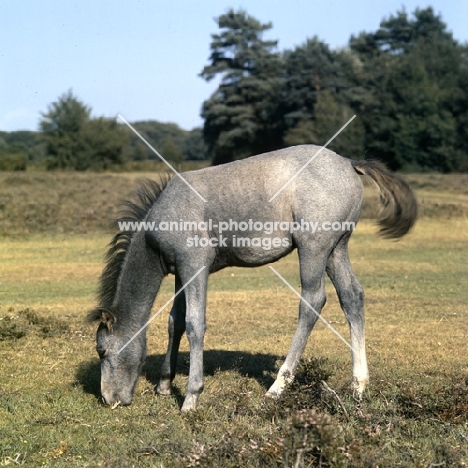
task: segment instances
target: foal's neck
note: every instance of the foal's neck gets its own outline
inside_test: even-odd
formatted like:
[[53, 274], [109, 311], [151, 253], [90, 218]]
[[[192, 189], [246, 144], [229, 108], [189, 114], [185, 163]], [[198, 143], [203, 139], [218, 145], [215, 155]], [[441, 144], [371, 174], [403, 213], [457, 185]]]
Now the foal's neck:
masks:
[[144, 233], [137, 233], [132, 241], [127, 253], [118, 282], [118, 284], [112, 308], [116, 315], [117, 320], [129, 326], [140, 326], [147, 321], [150, 312], [162, 281], [165, 275], [158, 251], [155, 250], [148, 246], [144, 237]]

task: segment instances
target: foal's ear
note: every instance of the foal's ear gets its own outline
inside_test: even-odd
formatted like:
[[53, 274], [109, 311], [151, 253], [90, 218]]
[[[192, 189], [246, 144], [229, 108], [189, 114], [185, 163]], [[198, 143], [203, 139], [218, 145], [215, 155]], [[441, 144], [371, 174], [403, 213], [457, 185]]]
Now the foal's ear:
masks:
[[101, 319], [101, 312], [99, 307], [88, 312], [87, 316], [86, 317], [86, 323], [90, 323], [90, 324]]
[[87, 318], [87, 322], [90, 323], [100, 320], [107, 328], [112, 333], [112, 325], [116, 320], [115, 316], [108, 310], [104, 308], [99, 307], [99, 308], [94, 309], [88, 313]]
[[115, 316], [108, 310], [106, 309], [102, 309], [101, 307], [100, 312], [100, 317], [101, 321], [107, 328], [110, 333], [112, 333], [112, 325], [116, 320]]

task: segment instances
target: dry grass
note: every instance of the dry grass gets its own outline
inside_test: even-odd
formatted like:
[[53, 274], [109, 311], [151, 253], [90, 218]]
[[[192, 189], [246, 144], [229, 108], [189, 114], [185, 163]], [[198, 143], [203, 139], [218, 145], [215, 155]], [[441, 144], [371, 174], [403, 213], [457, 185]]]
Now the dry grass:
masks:
[[[37, 172], [0, 172], [0, 236], [12, 236], [34, 233], [82, 233], [98, 231], [110, 231], [110, 226], [117, 216], [120, 202], [129, 196], [142, 178], [157, 178], [159, 173], [164, 170], [164, 164], [153, 161], [147, 161], [144, 167], [147, 171], [119, 173]], [[191, 170], [204, 166], [207, 162], [187, 162], [178, 167], [179, 171]]]
[[[155, 178], [157, 172], [141, 172], [105, 174], [66, 172], [49, 173], [43, 172], [30, 172], [22, 173], [0, 172], [0, 236], [14, 236], [35, 233], [83, 233], [101, 231], [109, 232], [112, 221], [116, 219], [119, 203], [129, 195], [138, 184], [141, 179], [146, 177]], [[419, 174], [405, 176], [416, 192], [420, 203], [420, 216], [439, 219], [448, 219], [458, 217], [468, 218], [468, 175]], [[362, 219], [375, 219], [379, 209], [378, 193], [371, 187], [366, 186], [365, 201]]]
[[[0, 465], [117, 467], [148, 466], [278, 467], [291, 466], [467, 466], [468, 460], [468, 360], [467, 355], [468, 317], [468, 221], [462, 214], [449, 217], [423, 217], [411, 234], [397, 243], [379, 239], [372, 221], [362, 221], [352, 239], [350, 250], [353, 266], [366, 292], [367, 337], [371, 384], [362, 404], [354, 401], [350, 389], [350, 358], [347, 348], [320, 322], [313, 331], [297, 379], [279, 402], [270, 402], [263, 397], [287, 351], [296, 324], [297, 299], [266, 267], [255, 269], [227, 269], [210, 277], [205, 363], [206, 385], [197, 413], [182, 415], [179, 410], [187, 382], [188, 344], [183, 340], [174, 397], [155, 396], [154, 390], [166, 345], [166, 313], [152, 322], [149, 332], [147, 365], [137, 387], [133, 406], [111, 410], [99, 404], [99, 363], [94, 350], [94, 327], [82, 323], [87, 310], [92, 307], [106, 243], [110, 238], [95, 225], [85, 233], [67, 234], [56, 232], [11, 235], [16, 217], [8, 220], [7, 234], [0, 246]], [[134, 176], [87, 175], [76, 179], [76, 187], [65, 173], [53, 185], [51, 180], [38, 201], [47, 200], [47, 189], [80, 194], [85, 186], [90, 194], [108, 177], [109, 188], [119, 188], [116, 177], [133, 182]], [[323, 315], [347, 338], [348, 328], [332, 287], [327, 283], [328, 301]], [[289, 256], [274, 267], [299, 289], [296, 255]], [[424, 187], [439, 205], [451, 197], [450, 183], [445, 186]], [[156, 311], [172, 294], [172, 278], [166, 279], [154, 306]], [[11, 197], [19, 197], [23, 181], [15, 186], [10, 180]], [[65, 203], [61, 210], [83, 210], [78, 198], [72, 209]], [[466, 194], [453, 191], [454, 198], [464, 205]], [[2, 198], [9, 193], [2, 184]], [[112, 211], [112, 200], [105, 207]]]

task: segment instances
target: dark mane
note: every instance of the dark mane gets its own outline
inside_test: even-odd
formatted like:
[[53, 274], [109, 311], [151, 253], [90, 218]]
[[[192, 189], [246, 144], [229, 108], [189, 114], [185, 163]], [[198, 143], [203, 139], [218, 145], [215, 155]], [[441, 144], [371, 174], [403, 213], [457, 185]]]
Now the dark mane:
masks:
[[119, 222], [132, 222], [143, 221], [146, 217], [150, 209], [156, 201], [171, 179], [172, 175], [166, 174], [160, 177], [160, 181], [145, 179], [135, 191], [132, 198], [125, 200], [122, 204], [123, 208], [119, 217], [114, 223], [114, 227], [117, 231], [110, 243], [106, 254], [106, 265], [102, 273], [98, 293], [98, 299], [100, 307], [108, 309], [111, 307], [116, 291], [117, 284], [125, 258], [133, 237], [136, 232], [131, 230], [121, 231], [119, 228]]

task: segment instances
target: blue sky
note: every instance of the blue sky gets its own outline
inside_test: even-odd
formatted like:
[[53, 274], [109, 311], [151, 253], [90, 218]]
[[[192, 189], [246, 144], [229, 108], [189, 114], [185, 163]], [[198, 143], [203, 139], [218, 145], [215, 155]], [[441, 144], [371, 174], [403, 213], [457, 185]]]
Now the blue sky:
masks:
[[176, 123], [187, 130], [203, 124], [200, 115], [201, 105], [215, 89], [217, 83], [207, 83], [197, 75], [208, 62], [211, 34], [218, 32], [215, 19], [230, 8], [242, 8], [262, 22], [273, 22], [273, 28], [264, 38], [279, 40], [279, 50], [289, 49], [316, 35], [333, 48], [346, 46], [350, 35], [365, 31], [375, 31], [383, 17], [387, 17], [404, 7], [408, 13], [432, 5], [436, 13], [440, 13], [457, 40], [463, 43], [468, 42], [468, 0], [434, 0], [430, 2], [408, 0], [404, 3], [399, 0], [321, 0], [255, 0], [248, 2], [217, 0], [140, 0], [75, 0], [0, 0], [0, 131], [37, 130], [41, 112], [46, 112], [49, 105], [69, 89], [84, 103], [92, 108], [92, 116], [116, 117], [119, 112], [129, 121], [150, 120]]

